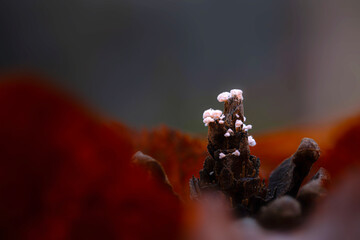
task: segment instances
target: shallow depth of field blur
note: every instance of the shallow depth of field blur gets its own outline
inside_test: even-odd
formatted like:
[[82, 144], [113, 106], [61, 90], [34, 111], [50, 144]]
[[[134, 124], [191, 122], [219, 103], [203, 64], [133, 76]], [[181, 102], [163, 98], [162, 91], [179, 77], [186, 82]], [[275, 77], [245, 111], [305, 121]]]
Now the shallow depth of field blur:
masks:
[[[272, 240], [281, 238], [285, 240], [306, 239], [316, 240], [359, 239], [360, 205], [360, 173], [360, 0], [286, 1], [152, 0], [12, 0], [0, 3], [0, 239], [202, 239], [250, 239]], [[321, 156], [311, 169], [306, 182], [323, 166], [331, 176], [329, 193], [297, 229], [286, 234], [266, 231], [247, 219], [233, 219], [224, 203], [207, 196], [198, 202], [189, 200], [189, 178], [197, 177], [207, 155], [206, 129], [202, 121], [203, 111], [209, 108], [223, 109], [223, 104], [216, 101], [218, 93], [231, 89], [243, 89], [246, 121], [254, 127], [249, 134], [254, 135], [257, 145], [251, 148], [251, 153], [261, 159], [260, 176], [265, 179], [278, 164], [295, 152], [303, 136], [313, 138], [321, 147]], [[164, 168], [157, 166], [158, 175], [145, 170], [133, 157], [138, 149], [156, 159]]]
[[360, 108], [360, 2], [355, 0], [333, 1], [233, 1], [199, 0], [168, 1], [154, 0], [143, 1], [137, 0], [99, 1], [67, 0], [63, 1], [14, 0], [2, 2], [0, 10], [0, 73], [25, 69], [45, 74], [56, 83], [87, 103], [90, 107], [107, 116], [138, 128], [156, 126], [163, 124], [190, 133], [206, 133], [201, 117], [204, 109], [222, 107], [216, 100], [217, 93], [234, 88], [244, 89], [245, 113], [257, 132], [300, 124], [329, 123], [358, 112]]

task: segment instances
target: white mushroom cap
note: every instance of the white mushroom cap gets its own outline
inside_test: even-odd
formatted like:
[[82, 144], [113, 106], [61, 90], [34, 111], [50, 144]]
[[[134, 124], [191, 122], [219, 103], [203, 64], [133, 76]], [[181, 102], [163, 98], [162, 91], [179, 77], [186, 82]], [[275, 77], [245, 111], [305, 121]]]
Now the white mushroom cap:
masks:
[[246, 121], [246, 117], [244, 115], [243, 117], [244, 123]]
[[223, 120], [219, 120], [219, 124], [224, 124], [224, 121]]
[[256, 145], [256, 142], [252, 136], [248, 136], [248, 140], [249, 146], [253, 147], [254, 146]]
[[232, 95], [228, 92], [223, 92], [219, 94], [217, 98], [218, 101], [220, 102], [224, 102], [228, 100], [231, 96]]
[[204, 122], [205, 126], [209, 126], [207, 125], [211, 122], [214, 122], [215, 120], [211, 117], [207, 117], [203, 120], [203, 124]]
[[208, 118], [206, 117], [211, 117], [212, 116], [212, 112], [215, 111], [211, 108], [209, 109], [204, 111], [203, 115], [203, 119]]
[[235, 126], [236, 128], [240, 128], [243, 123], [242, 121], [238, 119], [237, 121], [236, 119]]
[[225, 117], [225, 115], [223, 113], [220, 117], [220, 119], [224, 119]]
[[232, 97], [235, 97], [241, 100], [243, 100], [243, 91], [239, 89], [232, 89], [230, 92]]
[[205, 119], [209, 117], [213, 118], [214, 119], [219, 119], [221, 117], [222, 113], [222, 111], [220, 110], [215, 110], [211, 108], [209, 109], [204, 111], [203, 115], [203, 119]]
[[250, 125], [243, 124], [243, 128], [246, 132], [247, 131], [252, 129], [252, 125], [248, 124]]
[[241, 117], [237, 114], [234, 115], [238, 118]]
[[220, 153], [219, 155], [219, 159], [221, 159], [225, 157], [226, 155], [224, 153]]
[[226, 137], [230, 137], [231, 133], [233, 133], [233, 130], [229, 128], [225, 134], [223, 135]]
[[232, 154], [232, 155], [239, 156], [240, 156], [240, 154], [239, 150], [235, 150]]
[[221, 117], [222, 113], [222, 111], [220, 110], [213, 110], [212, 113], [212, 118], [217, 119], [219, 119]]

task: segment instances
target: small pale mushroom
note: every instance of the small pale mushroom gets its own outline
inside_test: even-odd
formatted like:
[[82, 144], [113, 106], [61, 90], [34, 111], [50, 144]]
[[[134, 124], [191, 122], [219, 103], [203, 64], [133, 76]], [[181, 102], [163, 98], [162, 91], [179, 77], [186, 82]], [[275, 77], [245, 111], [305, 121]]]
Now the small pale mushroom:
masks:
[[223, 153], [220, 153], [219, 155], [219, 159], [221, 159], [227, 156]]
[[225, 134], [223, 135], [226, 137], [230, 137], [231, 133], [233, 133], [233, 130], [229, 128]]
[[205, 126], [209, 126], [207, 125], [211, 122], [214, 122], [215, 120], [211, 117], [207, 117], [203, 120], [203, 124], [204, 122]]
[[215, 119], [219, 119], [221, 117], [222, 113], [222, 111], [220, 110], [213, 110], [212, 113], [211, 117]]
[[234, 97], [239, 98], [237, 99], [243, 100], [243, 91], [239, 89], [232, 89], [230, 92], [231, 96]]
[[219, 120], [219, 124], [224, 124], [224, 121], [223, 120]]
[[252, 125], [248, 124], [250, 125], [243, 124], [243, 128], [246, 132], [247, 131], [252, 129]]
[[236, 119], [235, 126], [236, 128], [240, 128], [243, 123], [242, 121], [238, 119], [237, 121]]
[[232, 154], [232, 155], [239, 156], [240, 156], [240, 154], [239, 150], [235, 150]]
[[256, 141], [255, 140], [252, 136], [248, 136], [248, 140], [249, 146], [253, 147], [254, 146], [256, 145]]
[[209, 109], [204, 111], [203, 115], [203, 119], [208, 118], [206, 117], [211, 117], [213, 113], [211, 112], [215, 111], [211, 108]]
[[228, 92], [223, 92], [219, 94], [217, 98], [218, 101], [221, 102], [226, 102], [231, 96], [232, 95]]

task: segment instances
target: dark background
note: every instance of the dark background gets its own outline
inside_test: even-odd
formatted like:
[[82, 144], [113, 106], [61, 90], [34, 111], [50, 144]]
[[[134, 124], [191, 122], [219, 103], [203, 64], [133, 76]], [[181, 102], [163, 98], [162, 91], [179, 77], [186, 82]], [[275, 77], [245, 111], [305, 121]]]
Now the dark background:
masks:
[[182, 1], [138, 0], [117, 1], [83, 0], [46, 1], [34, 0], [0, 1], [0, 72], [29, 69], [51, 76], [56, 84], [61, 86], [87, 102], [94, 110], [135, 127], [153, 127], [163, 123], [175, 128], [194, 133], [203, 133], [207, 130], [202, 123], [202, 113], [206, 108], [223, 108], [216, 100], [217, 93], [235, 88], [243, 89], [245, 98], [245, 113], [255, 132], [293, 125], [333, 121], [357, 111], [360, 106], [360, 2], [355, 0], [335, 1], [248, 1], [186, 0]]

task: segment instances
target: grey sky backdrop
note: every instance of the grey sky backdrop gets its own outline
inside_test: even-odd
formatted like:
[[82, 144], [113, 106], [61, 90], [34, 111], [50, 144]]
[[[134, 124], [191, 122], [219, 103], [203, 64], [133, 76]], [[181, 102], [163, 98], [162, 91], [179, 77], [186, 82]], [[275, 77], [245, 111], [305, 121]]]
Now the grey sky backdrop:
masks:
[[152, 127], [163, 123], [188, 132], [203, 133], [206, 129], [202, 124], [202, 113], [206, 108], [222, 108], [216, 100], [217, 93], [235, 88], [243, 88], [245, 97], [245, 115], [258, 131], [302, 123], [335, 119], [360, 109], [360, 3], [354, 0], [336, 1], [249, 1], [189, 0], [178, 1], [162, 0], [124, 0], [120, 1], [80, 0], [16, 0], [2, 1], [0, 11], [0, 68], [3, 73], [11, 69], [32, 69], [53, 76], [56, 83], [66, 88], [85, 101], [98, 112], [136, 127]]

